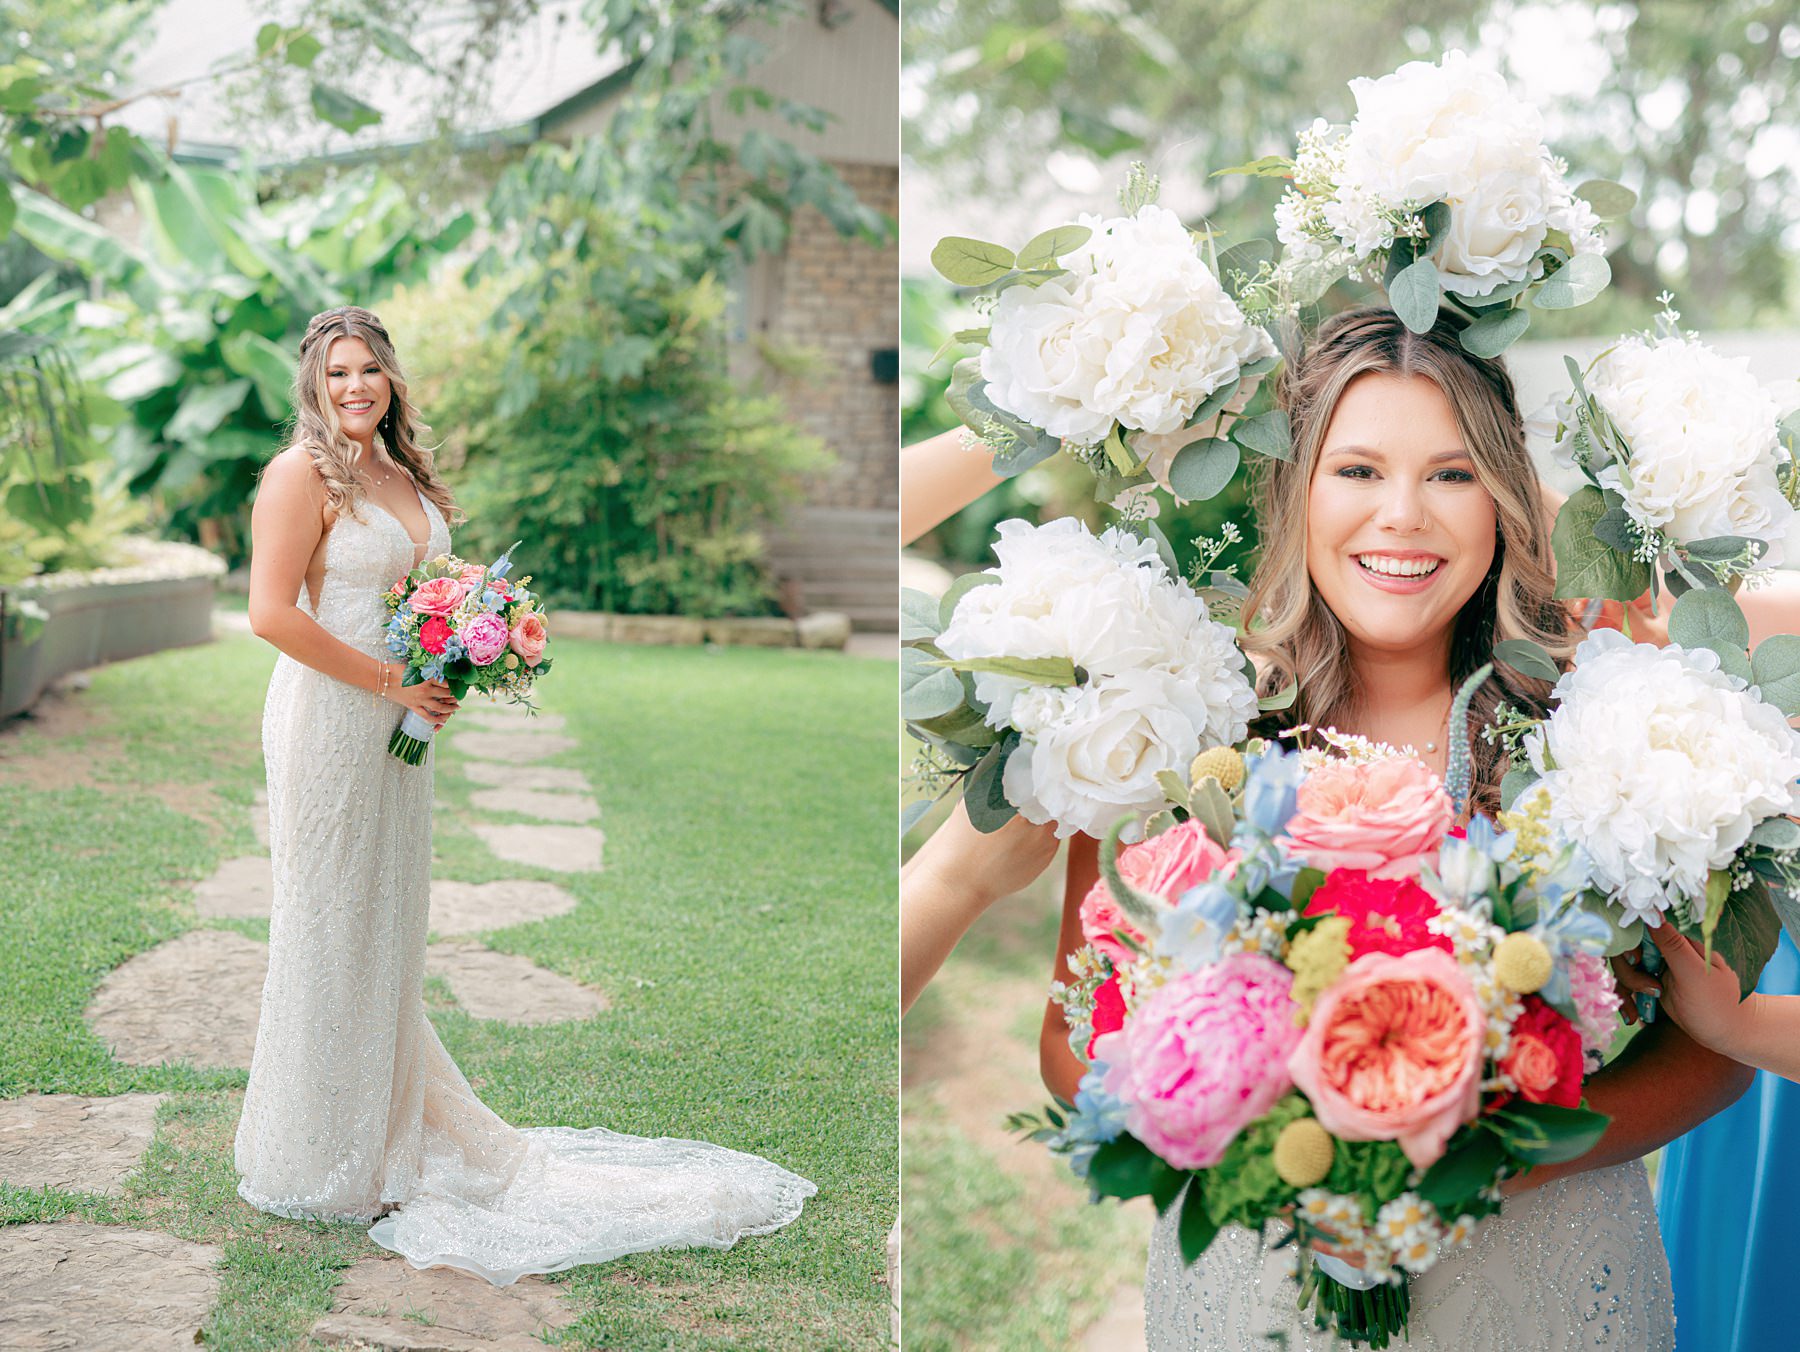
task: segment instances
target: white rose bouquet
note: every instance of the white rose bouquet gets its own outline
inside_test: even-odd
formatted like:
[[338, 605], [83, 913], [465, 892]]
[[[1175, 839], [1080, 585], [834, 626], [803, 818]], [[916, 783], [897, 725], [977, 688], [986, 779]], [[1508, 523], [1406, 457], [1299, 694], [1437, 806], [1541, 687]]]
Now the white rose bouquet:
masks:
[[1572, 308], [1593, 299], [1610, 281], [1599, 223], [1628, 214], [1636, 196], [1616, 183], [1594, 180], [1571, 190], [1565, 165], [1544, 146], [1539, 112], [1513, 95], [1500, 76], [1453, 49], [1438, 63], [1410, 62], [1383, 78], [1350, 81], [1358, 112], [1347, 129], [1318, 121], [1301, 137], [1294, 158], [1270, 157], [1227, 171], [1290, 179], [1292, 184], [1275, 213], [1284, 259], [1252, 282], [1256, 310], [1310, 303], [1344, 275], [1383, 283], [1396, 313], [1414, 332], [1428, 331], [1445, 301], [1475, 320], [1461, 337], [1464, 347], [1480, 356], [1496, 356], [1524, 333], [1530, 322], [1524, 299], [1543, 309]]
[[[1064, 449], [1094, 469], [1108, 495], [1148, 477], [1149, 438], [1168, 436], [1223, 416], [1244, 383], [1272, 370], [1280, 357], [1268, 334], [1250, 322], [1202, 256], [1202, 243], [1173, 212], [1153, 202], [1157, 185], [1137, 167], [1122, 199], [1127, 214], [1105, 219], [1091, 215], [1039, 235], [1019, 250], [960, 236], [944, 238], [932, 252], [933, 265], [954, 284], [982, 289], [976, 304], [987, 313], [987, 327], [960, 331], [952, 341], [980, 343], [982, 351], [956, 364], [948, 399], [967, 426], [993, 449], [996, 473], [1014, 475]], [[1286, 456], [1288, 441], [1285, 417], [1270, 408], [1231, 418], [1229, 435], [1203, 438], [1182, 449], [1169, 469], [1171, 485], [1184, 499], [1208, 498], [1222, 490], [1239, 467], [1240, 448]]]
[[1183, 774], [1198, 752], [1242, 741], [1258, 707], [1247, 664], [1230, 628], [1213, 620], [1202, 597], [1166, 567], [1155, 544], [1117, 526], [1096, 536], [1076, 518], [1062, 518], [1038, 527], [1017, 519], [999, 523], [995, 567], [962, 580], [941, 602], [911, 590], [903, 597], [902, 712], [913, 735], [927, 744], [929, 778], [946, 793], [963, 786], [970, 817], [983, 830], [995, 830], [1018, 812], [1034, 823], [1054, 822], [1062, 838], [1081, 830], [1099, 838], [1125, 813], [1147, 818], [1165, 803], [1159, 774]]
[[1780, 407], [1741, 360], [1722, 357], [1693, 334], [1677, 330], [1678, 313], [1666, 307], [1654, 332], [1623, 337], [1583, 371], [1569, 358], [1572, 394], [1553, 411], [1555, 451], [1588, 481], [1559, 511], [1555, 536], [1559, 596], [1630, 600], [1657, 589], [1659, 565], [1675, 590], [1723, 586], [1788, 561], [1800, 484], [1793, 452], [1794, 426], [1783, 424]]
[[[1636, 644], [1615, 630], [1597, 630], [1577, 648], [1573, 667], [1553, 687], [1554, 709], [1541, 723], [1525, 726], [1519, 749], [1530, 768], [1513, 771], [1525, 786], [1512, 801], [1514, 813], [1535, 821], [1554, 839], [1579, 846], [1590, 862], [1592, 885], [1624, 934], [1615, 952], [1667, 922], [1724, 953], [1748, 993], [1774, 948], [1782, 919], [1794, 930], [1800, 917], [1787, 893], [1800, 883], [1800, 827], [1788, 817], [1800, 811], [1800, 736], [1786, 721], [1800, 711], [1800, 637], [1776, 636], [1759, 645], [1746, 676], [1731, 669], [1746, 662], [1739, 633], [1667, 648]], [[1716, 606], [1724, 592], [1698, 591], [1715, 635], [1737, 612]], [[1677, 607], [1685, 630], [1700, 622]]]

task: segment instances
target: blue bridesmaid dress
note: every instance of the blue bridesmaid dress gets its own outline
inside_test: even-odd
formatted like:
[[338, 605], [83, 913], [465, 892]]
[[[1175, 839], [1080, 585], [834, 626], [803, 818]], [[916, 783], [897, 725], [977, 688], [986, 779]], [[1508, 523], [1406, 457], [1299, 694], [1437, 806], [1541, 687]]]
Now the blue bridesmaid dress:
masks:
[[[1750, 1352], [1800, 1346], [1792, 1285], [1800, 1260], [1800, 1084], [1761, 1071], [1739, 1102], [1668, 1145], [1662, 1157], [1657, 1194], [1660, 1224], [1672, 1272], [1678, 1352]], [[1800, 953], [1786, 933], [1758, 983], [1759, 992], [1790, 996], [1800, 994]]]

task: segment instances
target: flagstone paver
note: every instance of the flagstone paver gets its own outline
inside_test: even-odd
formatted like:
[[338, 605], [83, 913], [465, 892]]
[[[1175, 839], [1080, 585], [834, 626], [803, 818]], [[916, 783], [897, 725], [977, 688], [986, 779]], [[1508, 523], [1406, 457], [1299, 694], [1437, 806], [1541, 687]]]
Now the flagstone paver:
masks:
[[578, 903], [574, 896], [554, 883], [532, 880], [505, 880], [479, 884], [435, 879], [431, 886], [430, 929], [439, 936], [464, 935], [547, 919], [574, 910]]
[[477, 823], [472, 828], [496, 856], [507, 861], [563, 872], [591, 872], [600, 870], [605, 836], [599, 828], [582, 826], [496, 825]]
[[427, 971], [446, 980], [461, 1007], [472, 1016], [525, 1026], [589, 1018], [611, 1007], [603, 992], [580, 984], [520, 956], [498, 953], [474, 943], [433, 943], [427, 950]]
[[0, 1229], [0, 1347], [33, 1349], [43, 1352], [95, 1352], [123, 1348], [135, 1352], [190, 1352], [200, 1340], [200, 1329], [217, 1299], [220, 1282], [214, 1268], [221, 1256], [220, 1248], [130, 1228], [67, 1223], [33, 1223]]
[[522, 730], [545, 734], [562, 732], [566, 726], [565, 715], [550, 713], [527, 714], [521, 707], [501, 704], [493, 706], [465, 704], [455, 717], [466, 727]]
[[264, 855], [225, 860], [214, 874], [197, 885], [193, 895], [198, 914], [206, 917], [267, 918], [271, 914], [273, 886], [270, 858]]
[[472, 758], [462, 763], [460, 769], [466, 777], [476, 783], [519, 791], [589, 791], [591, 786], [585, 775], [577, 770], [559, 767], [521, 766]]
[[87, 1011], [88, 1022], [121, 1062], [150, 1065], [186, 1058], [198, 1065], [249, 1068], [267, 962], [267, 945], [229, 931], [201, 930], [187, 933], [132, 958], [106, 976]]
[[458, 752], [473, 757], [510, 763], [532, 763], [572, 750], [579, 744], [574, 738], [559, 733], [535, 733], [520, 728], [503, 730], [472, 730], [456, 733], [452, 743]]
[[535, 1336], [539, 1331], [564, 1327], [574, 1321], [574, 1311], [561, 1299], [557, 1288], [531, 1276], [509, 1286], [496, 1287], [476, 1276], [446, 1268], [415, 1270], [402, 1259], [366, 1258], [352, 1266], [334, 1292], [332, 1311], [313, 1325], [311, 1336], [328, 1345], [363, 1345], [400, 1352], [544, 1352], [545, 1344]]
[[594, 820], [599, 814], [599, 806], [591, 796], [520, 789], [490, 789], [477, 791], [470, 796], [471, 805], [480, 810], [490, 812], [510, 812], [554, 822], [583, 823]]
[[137, 1168], [153, 1137], [155, 1113], [164, 1096], [139, 1092], [109, 1097], [33, 1093], [0, 1102], [0, 1180], [12, 1186], [117, 1195], [126, 1176]]

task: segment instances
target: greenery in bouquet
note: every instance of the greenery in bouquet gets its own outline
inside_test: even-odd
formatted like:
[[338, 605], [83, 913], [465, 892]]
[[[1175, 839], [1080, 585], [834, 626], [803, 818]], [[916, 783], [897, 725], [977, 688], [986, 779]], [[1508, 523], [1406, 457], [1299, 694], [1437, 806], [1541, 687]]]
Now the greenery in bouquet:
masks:
[[391, 616], [385, 638], [390, 654], [406, 663], [405, 686], [431, 681], [446, 683], [459, 701], [468, 690], [508, 695], [514, 703], [523, 701], [537, 678], [549, 671], [553, 660], [543, 655], [550, 639], [537, 597], [527, 589], [530, 577], [510, 581], [511, 550], [489, 565], [472, 564], [452, 555], [441, 555], [423, 564], [395, 583], [384, 599]]
[[1102, 848], [1102, 878], [1081, 904], [1084, 947], [1070, 959], [1074, 980], [1059, 988], [1076, 1054], [1088, 1065], [1075, 1099], [1012, 1124], [1067, 1157], [1098, 1198], [1150, 1196], [1162, 1212], [1175, 1207], [1182, 1256], [1195, 1262], [1226, 1224], [1275, 1229], [1277, 1247], [1292, 1248], [1299, 1305], [1341, 1336], [1382, 1348], [1407, 1325], [1407, 1275], [1425, 1271], [1501, 1207], [1499, 1182], [1530, 1167], [1574, 1158], [1593, 1146], [1607, 1120], [1582, 1106], [1581, 1085], [1617, 1032], [1618, 997], [1606, 959], [1613, 930], [1590, 906], [1582, 852], [1538, 848], [1530, 820], [1508, 814], [1451, 832], [1457, 809], [1439, 779], [1412, 757], [1333, 735], [1304, 752], [1254, 740], [1247, 756], [1222, 748], [1202, 755], [1156, 834], [1119, 852], [1116, 829]]
[[971, 432], [991, 450], [996, 473], [1013, 476], [1064, 450], [1095, 473], [1101, 499], [1157, 476], [1184, 500], [1216, 496], [1237, 476], [1243, 450], [1284, 458], [1291, 452], [1285, 415], [1263, 402], [1252, 404], [1252, 383], [1276, 368], [1281, 357], [1269, 334], [1249, 321], [1220, 280], [1222, 262], [1209, 237], [1190, 232], [1173, 212], [1155, 203], [1159, 183], [1136, 164], [1120, 197], [1124, 215], [1108, 218], [1085, 215], [1077, 222], [1044, 231], [1018, 249], [958, 235], [940, 240], [931, 256], [937, 271], [958, 286], [972, 288], [985, 326], [955, 331], [950, 341], [981, 346], [954, 366], [947, 401]]
[[1460, 340], [1474, 355], [1496, 357], [1528, 330], [1532, 310], [1572, 309], [1594, 299], [1611, 281], [1600, 225], [1630, 213], [1636, 194], [1616, 183], [1594, 179], [1570, 188], [1567, 166], [1544, 145], [1539, 111], [1513, 95], [1500, 75], [1453, 49], [1438, 63], [1411, 61], [1385, 77], [1350, 82], [1358, 112], [1347, 128], [1316, 121], [1301, 137], [1294, 157], [1270, 156], [1224, 171], [1284, 179], [1291, 183], [1275, 213], [1281, 261], [1263, 264], [1240, 292], [1247, 312], [1259, 319], [1288, 315], [1320, 298], [1334, 282], [1347, 276], [1383, 286], [1397, 315], [1416, 333], [1430, 330], [1444, 304], [1472, 320]]

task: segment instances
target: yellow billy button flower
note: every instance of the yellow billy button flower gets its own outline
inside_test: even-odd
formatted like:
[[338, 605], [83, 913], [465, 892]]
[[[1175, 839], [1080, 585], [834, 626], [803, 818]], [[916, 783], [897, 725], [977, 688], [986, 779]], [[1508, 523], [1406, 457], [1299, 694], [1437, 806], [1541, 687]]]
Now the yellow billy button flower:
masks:
[[1553, 966], [1551, 954], [1541, 940], [1528, 933], [1519, 932], [1506, 935], [1496, 947], [1494, 957], [1495, 979], [1502, 988], [1523, 995], [1537, 992], [1549, 981]]
[[1333, 1164], [1335, 1149], [1333, 1138], [1314, 1118], [1301, 1118], [1287, 1124], [1278, 1135], [1273, 1150], [1273, 1163], [1280, 1178], [1289, 1185], [1300, 1188], [1311, 1187], [1322, 1182], [1328, 1175]]
[[1243, 759], [1239, 753], [1230, 747], [1216, 747], [1200, 753], [1190, 765], [1189, 783], [1196, 786], [1209, 776], [1216, 778], [1227, 793], [1235, 792], [1245, 779], [1245, 769]]
[[519, 665], [519, 659], [516, 654], [508, 653], [505, 659], [504, 666], [508, 671], [515, 670]]
[[1350, 922], [1347, 917], [1333, 914], [1326, 917], [1315, 926], [1293, 938], [1285, 964], [1296, 974], [1290, 995], [1299, 1007], [1297, 1022], [1303, 1023], [1309, 1018], [1313, 1003], [1338, 977], [1348, 963], [1350, 952], [1348, 941]]

